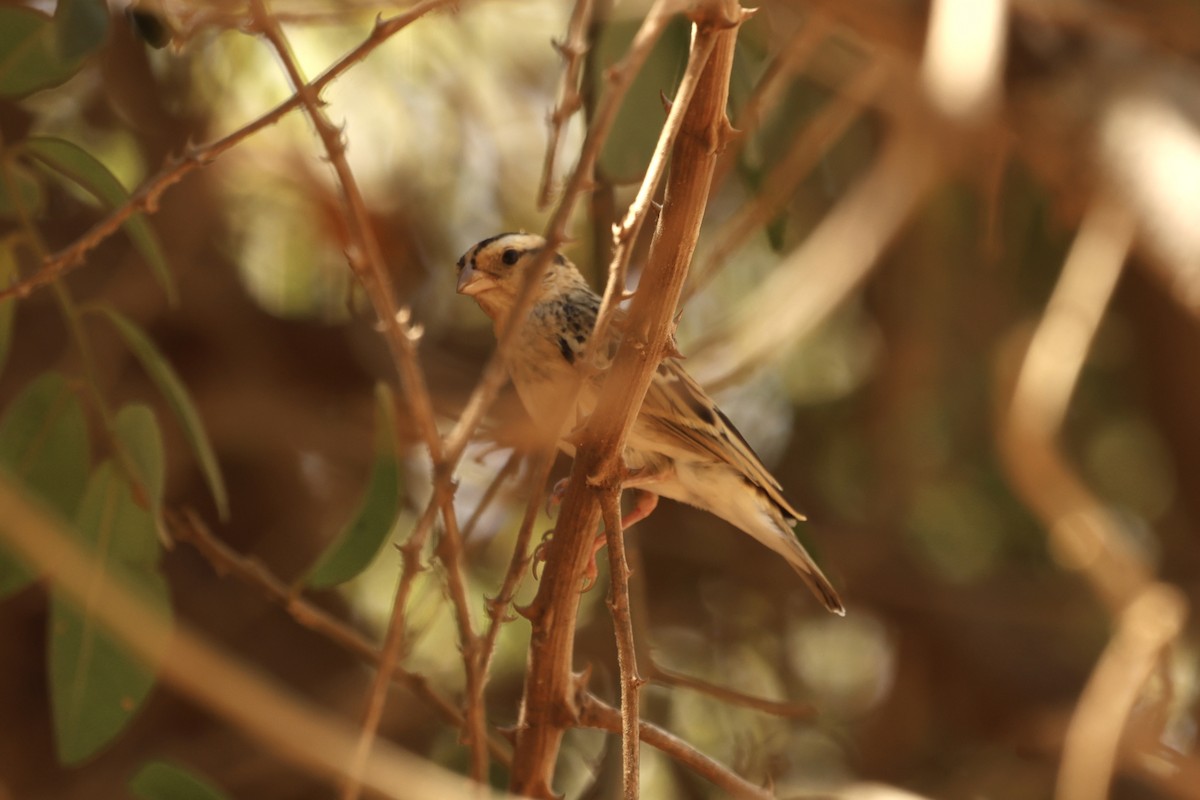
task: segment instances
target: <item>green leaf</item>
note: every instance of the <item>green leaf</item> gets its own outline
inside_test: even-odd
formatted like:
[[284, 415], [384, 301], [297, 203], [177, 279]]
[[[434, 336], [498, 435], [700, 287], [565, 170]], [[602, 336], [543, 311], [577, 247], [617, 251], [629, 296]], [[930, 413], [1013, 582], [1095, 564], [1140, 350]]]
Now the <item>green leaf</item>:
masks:
[[395, 449], [395, 424], [392, 391], [381, 384], [376, 391], [376, 418], [375, 459], [365, 496], [350, 524], [338, 536], [317, 562], [306, 581], [310, 587], [325, 588], [343, 583], [358, 575], [371, 563], [395, 526], [400, 506], [401, 479], [400, 466]]
[[[53, 509], [67, 519], [73, 518], [86, 484], [90, 457], [87, 425], [77, 397], [60, 374], [48, 372], [33, 381], [10, 405], [0, 420], [0, 463]], [[0, 550], [0, 598], [25, 586], [34, 576], [20, 563]]]
[[44, 192], [40, 177], [15, 161], [10, 161], [0, 168], [0, 218], [12, 220], [20, 220], [23, 213], [33, 217], [40, 216], [44, 207]]
[[157, 761], [145, 764], [128, 784], [132, 794], [141, 800], [228, 800], [228, 796], [209, 781], [193, 772], [178, 765], [167, 762]]
[[[56, 591], [51, 599], [48, 670], [57, 752], [61, 763], [69, 765], [83, 761], [111, 741], [129, 722], [150, 692], [155, 680], [154, 668], [136, 659], [87, 612], [106, 603], [102, 584], [92, 588], [83, 608]], [[130, 484], [111, 462], [103, 462], [92, 475], [77, 518], [78, 533], [89, 544], [102, 571], [136, 591], [143, 603], [164, 616], [170, 616], [167, 586], [156, 566], [160, 552], [153, 519], [147, 510], [135, 500]], [[170, 643], [164, 638], [161, 644], [164, 649]]]
[[[110, 210], [123, 205], [130, 195], [119, 181], [104, 165], [83, 149], [66, 140], [47, 137], [27, 139], [21, 146], [26, 154], [55, 178], [64, 179], [88, 192]], [[171, 303], [176, 302], [176, 289], [158, 240], [144, 216], [139, 213], [130, 216], [122, 226], [150, 266]]]
[[162, 439], [153, 411], [144, 404], [133, 404], [120, 409], [115, 421], [115, 433], [122, 446], [131, 459], [138, 483], [148, 495], [144, 499], [148, 504], [157, 529], [162, 530], [162, 507], [165, 479], [165, 466]]
[[44, 14], [22, 6], [6, 5], [0, 7], [0, 96], [17, 97], [64, 82], [76, 72], [82, 63], [81, 59], [63, 59], [58, 48], [55, 23]]
[[[0, 301], [0, 373], [2, 373], [10, 351], [12, 331], [16, 306], [16, 297], [10, 297]], [[18, 270], [15, 249], [17, 245], [15, 237], [10, 237], [0, 242], [0, 286], [7, 286], [18, 274]]]
[[181, 379], [147, 334], [133, 322], [113, 309], [102, 307], [97, 309], [109, 319], [165, 398], [182, 426], [186, 438], [200, 466], [222, 520], [228, 518], [228, 496], [216, 457], [197, 411]]
[[109, 18], [106, 4], [101, 0], [58, 0], [54, 18], [57, 50], [63, 60], [69, 62], [82, 59], [103, 44], [108, 30]]

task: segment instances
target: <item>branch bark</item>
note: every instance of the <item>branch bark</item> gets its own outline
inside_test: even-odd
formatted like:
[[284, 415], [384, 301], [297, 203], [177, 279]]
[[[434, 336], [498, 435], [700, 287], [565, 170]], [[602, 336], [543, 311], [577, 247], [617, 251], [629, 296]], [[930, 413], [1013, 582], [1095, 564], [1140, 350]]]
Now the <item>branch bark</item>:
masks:
[[591, 555], [590, 544], [601, 512], [593, 487], [619, 486], [623, 479], [622, 448], [658, 364], [669, 351], [674, 315], [700, 228], [717, 156], [731, 131], [725, 112], [737, 29], [745, 14], [736, 3], [725, 0], [702, 5], [693, 15], [695, 38], [712, 37], [715, 45], [683, 120], [681, 132], [673, 149], [663, 208], [648, 259], [648, 266], [631, 309], [626, 335], [602, 390], [599, 403], [582, 436], [555, 537], [550, 541], [542, 586], [527, 612], [533, 627], [521, 718], [518, 727], [511, 788], [516, 793], [539, 798], [555, 797], [551, 786], [563, 731], [577, 722], [576, 687], [581, 681], [571, 671], [581, 576]]

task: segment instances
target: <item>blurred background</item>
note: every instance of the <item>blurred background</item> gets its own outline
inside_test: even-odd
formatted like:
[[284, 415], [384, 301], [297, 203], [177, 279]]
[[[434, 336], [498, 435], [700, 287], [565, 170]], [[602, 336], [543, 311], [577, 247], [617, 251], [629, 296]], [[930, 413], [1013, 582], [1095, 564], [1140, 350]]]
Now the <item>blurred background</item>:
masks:
[[[1080, 220], [1098, 190], [1136, 199], [1194, 168], [1200, 145], [1200, 7], [1191, 2], [1012, 1], [998, 97], [989, 112], [963, 121], [925, 104], [920, 71], [929, 4], [883, 0], [835, 3], [771, 0], [740, 30], [729, 114], [745, 133], [722, 159], [677, 336], [682, 352], [810, 520], [797, 530], [848, 602], [844, 620], [826, 615], [783, 561], [716, 518], [667, 502], [628, 534], [640, 655], [663, 671], [644, 691], [643, 714], [755, 782], [769, 782], [786, 798], [871, 781], [933, 798], [1052, 798], [1073, 715], [1144, 574], [1174, 587], [1180, 626], [1153, 658], [1117, 753], [1111, 798], [1200, 798], [1196, 756], [1197, 640], [1185, 610], [1200, 600], [1200, 338], [1187, 238], [1177, 259], [1144, 235], [1106, 307], [1057, 439], [1061, 456], [1123, 548], [1112, 569], [1137, 584], [1125, 594], [1098, 589], [1088, 565], [1055, 544], [1052, 521], [1021, 488], [1021, 449], [1005, 458], [1003, 421], [1029, 338], [1044, 320]], [[194, 509], [218, 537], [288, 583], [301, 580], [356, 514], [375, 460], [375, 384], [396, 382], [384, 342], [346, 264], [347, 228], [338, 185], [308, 120], [294, 111], [169, 188], [149, 218], [178, 291], [173, 306], [127, 235], [108, 237], [61, 283], [78, 304], [111, 306], [147, 331], [193, 397], [228, 487], [230, 516], [222, 523], [183, 429], [119, 334], [85, 315], [88, 354], [78, 348], [55, 288], [5, 302], [13, 324], [0, 382], [0, 415], [48, 368], [96, 388], [113, 403], [146, 402], [156, 410], [164, 439], [166, 506]], [[550, 42], [564, 38], [571, 6], [551, 0], [497, 0], [435, 11], [384, 43], [323, 92], [342, 132], [399, 298], [425, 330], [419, 353], [444, 432], [452, 426], [495, 345], [489, 323], [473, 302], [454, 293], [454, 261], [474, 242], [504, 230], [543, 230], [549, 213], [537, 206], [550, 114], [559, 98], [563, 61]], [[88, 151], [131, 191], [188, 148], [232, 133], [292, 94], [273, 52], [243, 28], [242, 4], [167, 2], [129, 14], [115, 4], [102, 41], [61, 85], [0, 97], [0, 139], [8, 186], [34, 186], [25, 215], [0, 207], [0, 237], [33, 223], [50, 253], [73, 243], [107, 213], [89, 195], [37, 176], [18, 146], [31, 137], [61, 137]], [[120, 735], [81, 763], [63, 767], [56, 756], [46, 663], [48, 592], [34, 581], [0, 600], [0, 798], [117, 798], [145, 760], [172, 759], [238, 798], [325, 798], [331, 789], [160, 685]], [[299, 624], [259, 589], [219, 572], [195, 547], [180, 542], [160, 558], [174, 613], [297, 692], [356, 721], [373, 672], [353, 654]], [[718, 346], [759, 312], [764, 282], [798, 264], [774, 316], [851, 266], [803, 262], [802, 249], [914, 117], [923, 143], [944, 158], [892, 232], [863, 219], [857, 237], [878, 236], [881, 254], [828, 310], [782, 331], [770, 353], [740, 356]], [[633, 197], [687, 59], [688, 24], [676, 19], [635, 81], [599, 160], [596, 186], [570, 224], [568, 253], [599, 288], [606, 274], [607, 232]], [[301, 67], [312, 77], [363, 40], [390, 3], [274, 2]], [[405, 664], [451, 698], [462, 696], [462, 659], [440, 569], [419, 575], [408, 614], [413, 643]], [[501, 584], [530, 487], [521, 459], [467, 538], [468, 587], [480, 615]], [[565, 125], [555, 187], [571, 167], [607, 69], [623, 55], [646, 10], [643, 4], [596, 2], [581, 87], [585, 108]], [[352, 582], [305, 596], [378, 641], [386, 623], [401, 560], [390, 545]], [[381, 735], [450, 769], [467, 770], [459, 734], [413, 695], [393, 690]], [[468, 519], [509, 457], [522, 412], [507, 392], [459, 468], [458, 513]], [[573, 798], [619, 794], [620, 749], [607, 733], [571, 731], [564, 746], [557, 788]], [[520, 618], [502, 629], [487, 696], [488, 721], [501, 729], [517, 720], [529, 626]], [[593, 690], [617, 703], [613, 631], [601, 587], [584, 596], [576, 666], [591, 665]], [[1104, 120], [1115, 97], [1155, 102], [1183, 126], [1178, 153], [1148, 135], [1110, 148]], [[402, 541], [429, 497], [429, 459], [400, 403], [402, 513], [391, 540]], [[840, 100], [859, 98], [814, 140], [808, 167], [742, 235], [733, 226], [783, 171], [795, 143]], [[643, 748], [643, 797], [720, 797], [716, 789], [651, 748]], [[785, 705], [771, 713], [676, 683], [676, 672]], [[1196, 184], [1167, 203], [1184, 234], [1197, 222]], [[13, 246], [10, 260], [24, 277], [38, 268], [30, 249]], [[1172, 218], [1147, 203], [1136, 214], [1174, 234]], [[94, 452], [107, 450], [94, 409], [86, 410]], [[530, 600], [536, 583], [527, 575], [517, 603]], [[636, 282], [651, 226], [631, 266]]]

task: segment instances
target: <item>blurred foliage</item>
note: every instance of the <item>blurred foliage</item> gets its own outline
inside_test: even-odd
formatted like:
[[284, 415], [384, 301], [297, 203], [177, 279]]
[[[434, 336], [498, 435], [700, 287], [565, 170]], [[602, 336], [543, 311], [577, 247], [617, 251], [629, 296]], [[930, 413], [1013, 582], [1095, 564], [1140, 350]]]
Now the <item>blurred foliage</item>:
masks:
[[[781, 342], [778, 360], [718, 398], [812, 521], [798, 530], [850, 602], [847, 619], [826, 618], [779, 560], [715, 519], [668, 502], [631, 533], [639, 650], [670, 669], [772, 700], [812, 703], [813, 717], [776, 717], [681, 687], [654, 685], [645, 690], [645, 715], [756, 781], [772, 780], [782, 797], [862, 778], [947, 798], [1051, 796], [1066, 722], [1109, 632], [1109, 618], [1078, 578], [1054, 562], [1042, 528], [1011, 490], [995, 448], [995, 423], [1018, 353], [1057, 279], [1073, 223], [1034, 167], [1014, 159], [993, 209], [970, 173], [943, 186], [888, 252], [865, 286], [805, 342]], [[87, 256], [86, 266], [29, 299], [0, 301], [0, 460], [154, 603], [173, 611], [315, 702], [356, 719], [371, 675], [352, 655], [305, 629], [253, 589], [221, 576], [188, 545], [166, 549], [158, 533], [165, 512], [195, 508], [229, 542], [293, 585], [336, 586], [310, 595], [337, 616], [381, 639], [400, 565], [393, 543], [411, 530], [426, 501], [431, 472], [401, 394], [393, 405], [374, 388], [393, 379], [387, 354], [344, 262], [348, 240], [338, 186], [304, 118], [294, 112], [187, 177]], [[549, 41], [562, 37], [570, 7], [552, 0], [471, 3], [418, 21], [330, 86], [323, 96], [343, 133], [398, 293], [425, 329], [420, 353], [443, 422], [454, 421], [494, 344], [481, 313], [453, 291], [454, 261], [469, 244], [501, 230], [543, 227], [534, 199], [561, 63]], [[223, 137], [290, 96], [270, 49], [239, 28], [244, 9], [234, 3], [138, 5], [132, 21], [91, 0], [63, 0], [53, 16], [18, 5], [0, 6], [0, 281], [33, 274], [44, 257], [76, 241], [143, 182], [194, 144]], [[153, 691], [153, 676], [1, 552], [0, 797], [221, 797], [204, 774], [231, 797], [327, 797], [328, 788], [169, 692]], [[1200, 593], [1197, 326], [1144, 271], [1125, 276], [1068, 414], [1067, 455], [1194, 606]], [[888, 126], [868, 112], [831, 146], [782, 211], [751, 238], [683, 313], [678, 334], [684, 353], [760, 283], [871, 165]], [[597, 196], [610, 191], [619, 211], [640, 176], [686, 59], [687, 24], [670, 26], [634, 85], [603, 153]], [[827, 82], [796, 74], [760, 127], [748, 132], [734, 169], [715, 192], [698, 254], [713, 246], [713, 231], [753, 197], [796, 136], [834, 94]], [[461, 653], [441, 574], [426, 569], [414, 584], [406, 665], [453, 698], [462, 691]], [[507, 481], [468, 539], [469, 589], [477, 621], [502, 581], [530, 487], [525, 467]], [[273, 3], [310, 78], [370, 33], [375, 4]], [[795, 42], [807, 4], [768, 2], [743, 31], [729, 112], [735, 120], [770, 63]], [[460, 737], [415, 696], [393, 691], [381, 730], [387, 738], [454, 769], [467, 769]], [[570, 732], [558, 787], [572, 797], [608, 797], [620, 786], [618, 745], [597, 731]], [[529, 633], [521, 618], [501, 630], [488, 692], [488, 720], [499, 727], [516, 722]], [[599, 589], [584, 596], [576, 667], [592, 666], [594, 691], [615, 698], [616, 670], [609, 616]], [[1165, 753], [1194, 751], [1197, 648], [1192, 634], [1173, 658], [1175, 707]], [[640, 24], [640, 8], [617, 3], [599, 28], [587, 78], [596, 92]], [[717, 797], [710, 785], [646, 748], [644, 797]], [[507, 455], [478, 448], [461, 463], [456, 503], [467, 520]], [[852, 75], [864, 62], [862, 43], [832, 34], [812, 58], [825, 74]], [[605, 271], [586, 254], [601, 225], [585, 210], [572, 222], [573, 257], [593, 277]], [[1114, 799], [1173, 795], [1132, 769], [1113, 785]], [[489, 425], [503, 433], [522, 424], [504, 401]], [[575, 153], [584, 132], [578, 116], [567, 126], [563, 153]], [[527, 575], [516, 602], [528, 603], [534, 583]], [[539, 516], [534, 539], [554, 525]]]

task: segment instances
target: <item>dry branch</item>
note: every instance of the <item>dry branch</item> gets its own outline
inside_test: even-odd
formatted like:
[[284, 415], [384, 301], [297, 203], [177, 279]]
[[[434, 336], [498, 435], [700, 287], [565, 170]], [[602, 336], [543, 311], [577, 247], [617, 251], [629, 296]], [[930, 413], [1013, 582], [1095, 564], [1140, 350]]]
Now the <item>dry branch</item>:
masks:
[[533, 629], [521, 720], [518, 727], [511, 788], [518, 793], [540, 798], [553, 797], [552, 781], [563, 730], [575, 720], [576, 679], [571, 671], [581, 575], [591, 554], [590, 542], [600, 515], [592, 486], [615, 487], [622, 483], [622, 447], [658, 363], [668, 352], [675, 309], [696, 242], [716, 159], [730, 128], [725, 116], [729, 74], [741, 11], [733, 2], [702, 6], [703, 16], [697, 17], [695, 38], [713, 37], [716, 43], [682, 123], [683, 128], [672, 155], [663, 209], [640, 289], [633, 302], [624, 339], [601, 392], [598, 404], [581, 438], [556, 533], [547, 550], [547, 564], [539, 592], [528, 612]]
[[[254, 134], [276, 123], [289, 112], [301, 106], [301, 96], [296, 92], [290, 98], [246, 125], [210, 144], [190, 148], [186, 153], [173, 159], [132, 193], [129, 198], [72, 244], [46, 259], [36, 273], [0, 290], [0, 300], [10, 297], [24, 298], [84, 264], [88, 254], [116, 232], [133, 214], [156, 211], [162, 194], [193, 171], [208, 164]], [[333, 64], [305, 87], [316, 96], [329, 84], [367, 56], [391, 37], [431, 11], [453, 4], [458, 0], [423, 0], [408, 10], [390, 18], [377, 21], [371, 33], [364, 41]]]
[[[728, 768], [669, 732], [642, 720], [638, 727], [640, 740], [657, 749], [709, 781], [733, 797], [748, 800], [769, 800], [775, 797], [774, 793], [753, 784], [738, 776]], [[626, 723], [619, 710], [610, 706], [590, 693], [584, 693], [577, 701], [579, 711], [578, 724], [583, 727], [595, 728], [615, 733], [622, 732]]]

